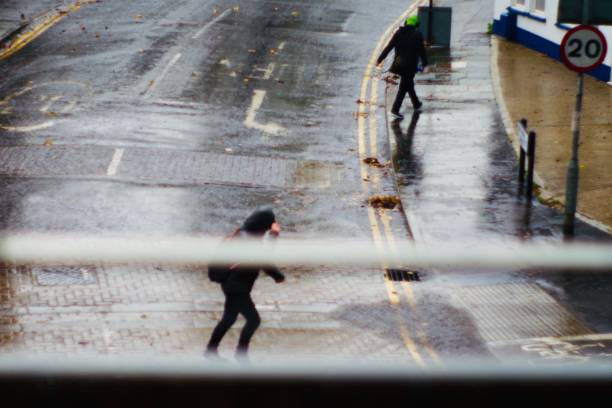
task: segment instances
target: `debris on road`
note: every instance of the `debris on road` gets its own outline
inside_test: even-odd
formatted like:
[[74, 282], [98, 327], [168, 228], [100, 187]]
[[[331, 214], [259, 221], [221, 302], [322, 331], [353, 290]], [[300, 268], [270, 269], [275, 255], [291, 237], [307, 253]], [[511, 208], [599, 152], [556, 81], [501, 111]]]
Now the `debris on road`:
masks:
[[401, 201], [398, 196], [384, 195], [376, 195], [369, 198], [369, 203], [372, 207], [377, 208], [393, 209], [397, 208], [401, 208]]
[[362, 160], [366, 164], [367, 164], [372, 167], [380, 168], [384, 168], [387, 166], [381, 163], [380, 163], [378, 159], [373, 157], [368, 157]]
[[387, 75], [383, 77], [382, 80], [390, 84], [396, 85], [398, 84], [397, 79], [398, 81], [398, 77], [394, 75]]
[[49, 147], [53, 146], [53, 142], [52, 138], [48, 138], [44, 141], [43, 145]]

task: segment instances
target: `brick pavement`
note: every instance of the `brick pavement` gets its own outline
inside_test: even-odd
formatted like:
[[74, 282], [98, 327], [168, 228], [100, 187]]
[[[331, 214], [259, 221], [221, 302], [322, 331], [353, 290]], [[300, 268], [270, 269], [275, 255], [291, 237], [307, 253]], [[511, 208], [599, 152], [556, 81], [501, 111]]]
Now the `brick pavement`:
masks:
[[[208, 281], [203, 271], [196, 268], [137, 267], [89, 267], [87, 272], [95, 277], [80, 285], [42, 285], [31, 268], [4, 265], [0, 272], [0, 351], [11, 352], [66, 354], [83, 353], [110, 354], [155, 353], [189, 356], [200, 356], [204, 344], [221, 313], [223, 298], [218, 286]], [[296, 268], [288, 270], [288, 283], [277, 285], [262, 275], [253, 294], [264, 322], [253, 341], [253, 360], [277, 356], [308, 358], [363, 358], [377, 360], [410, 359], [398, 333], [388, 336], [394, 328], [378, 324], [385, 315], [394, 313], [388, 302], [380, 271], [330, 270]], [[230, 355], [237, 342], [240, 324], [229, 333], [221, 352]], [[356, 324], [345, 310], [358, 310], [362, 321], [372, 324]]]

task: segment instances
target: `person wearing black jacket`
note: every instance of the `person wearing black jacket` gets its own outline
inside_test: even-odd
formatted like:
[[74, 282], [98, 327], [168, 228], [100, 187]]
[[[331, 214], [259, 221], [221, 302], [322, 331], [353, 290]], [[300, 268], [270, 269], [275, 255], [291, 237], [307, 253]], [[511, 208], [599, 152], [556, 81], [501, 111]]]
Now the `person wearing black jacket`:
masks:
[[427, 58], [422, 35], [418, 29], [418, 16], [410, 16], [406, 21], [404, 26], [399, 28], [382, 52], [377, 61], [377, 65], [380, 66], [391, 50], [394, 49], [395, 55], [393, 63], [390, 69], [391, 72], [401, 77], [400, 83], [397, 95], [391, 110], [392, 117], [396, 120], [402, 120], [404, 117], [399, 111], [406, 94], [409, 94], [412, 104], [415, 110], [419, 110], [422, 106], [422, 102], [418, 99], [414, 86], [414, 78], [418, 70], [419, 58], [424, 69], [427, 65]]
[[[235, 322], [239, 313], [245, 317], [246, 323], [241, 332], [236, 353], [238, 358], [245, 358], [247, 353], [250, 340], [261, 323], [260, 317], [252, 300], [250, 293], [261, 270], [274, 279], [276, 283], [282, 283], [285, 279], [284, 275], [274, 266], [270, 265], [260, 266], [244, 266], [237, 264], [231, 266], [228, 276], [221, 284], [222, 289], [225, 296], [225, 302], [223, 316], [213, 331], [206, 349], [205, 355], [209, 357], [217, 357], [219, 344], [227, 332]], [[233, 235], [233, 239], [245, 239], [262, 238], [269, 230], [271, 236], [278, 236], [281, 227], [276, 222], [274, 213], [270, 208], [256, 211], [249, 216], [238, 230]]]

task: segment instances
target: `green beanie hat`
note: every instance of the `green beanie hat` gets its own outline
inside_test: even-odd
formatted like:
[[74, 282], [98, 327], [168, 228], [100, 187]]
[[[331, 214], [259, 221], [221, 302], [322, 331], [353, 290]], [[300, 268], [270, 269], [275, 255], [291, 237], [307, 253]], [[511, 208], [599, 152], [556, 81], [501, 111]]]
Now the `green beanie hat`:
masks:
[[411, 15], [406, 19], [405, 24], [407, 26], [412, 26], [417, 27], [419, 24], [419, 19], [417, 15]]

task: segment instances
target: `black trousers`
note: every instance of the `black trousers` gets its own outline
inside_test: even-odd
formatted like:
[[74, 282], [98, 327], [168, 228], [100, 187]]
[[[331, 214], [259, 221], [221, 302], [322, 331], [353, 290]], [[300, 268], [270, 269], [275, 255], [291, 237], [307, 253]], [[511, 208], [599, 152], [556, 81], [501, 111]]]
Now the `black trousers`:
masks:
[[216, 351], [221, 341], [227, 332], [235, 322], [240, 313], [246, 318], [246, 323], [242, 330], [239, 340], [238, 347], [238, 351], [247, 352], [250, 340], [262, 321], [261, 320], [249, 293], [225, 293], [226, 297], [224, 311], [222, 318], [214, 329], [206, 350]]
[[405, 97], [406, 93], [408, 93], [411, 100], [413, 106], [419, 105], [419, 100], [416, 94], [414, 86], [414, 78], [416, 73], [408, 73], [401, 76], [401, 80], [396, 98], [392, 107], [392, 113], [399, 113], [402, 104]]

